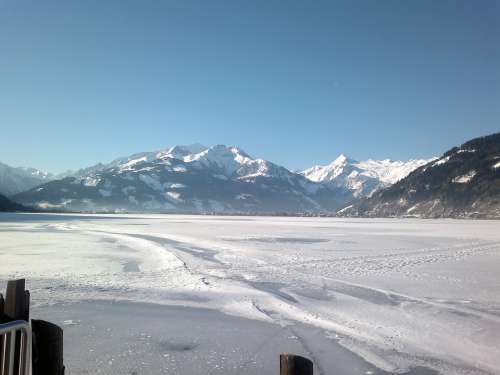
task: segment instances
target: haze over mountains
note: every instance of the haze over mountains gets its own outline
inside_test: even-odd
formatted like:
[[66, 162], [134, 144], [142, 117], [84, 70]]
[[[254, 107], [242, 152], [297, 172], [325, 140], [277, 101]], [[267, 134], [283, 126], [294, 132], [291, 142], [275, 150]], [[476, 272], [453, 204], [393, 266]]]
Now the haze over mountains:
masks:
[[342, 154], [326, 166], [314, 166], [301, 172], [294, 172], [264, 159], [254, 158], [238, 147], [221, 145], [208, 147], [198, 144], [172, 147], [164, 150], [140, 153], [117, 159], [107, 164], [100, 163], [90, 167], [56, 176], [30, 169], [3, 167], [1, 193], [18, 203], [40, 209], [70, 211], [232, 213], [257, 214], [306, 214], [317, 213], [356, 216], [489, 217], [500, 217], [499, 192], [500, 134], [475, 139], [449, 151], [440, 158], [403, 161], [377, 160], [356, 161]]

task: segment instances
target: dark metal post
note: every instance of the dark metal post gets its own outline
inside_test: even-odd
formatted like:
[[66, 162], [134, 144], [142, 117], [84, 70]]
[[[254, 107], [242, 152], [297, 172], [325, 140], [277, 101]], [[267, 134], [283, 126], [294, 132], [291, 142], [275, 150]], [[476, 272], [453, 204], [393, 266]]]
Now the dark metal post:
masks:
[[33, 343], [33, 360], [32, 375], [64, 375], [65, 369], [63, 362], [63, 330], [58, 326], [52, 323], [45, 321], [32, 319]]
[[313, 375], [313, 365], [312, 361], [304, 357], [299, 356], [293, 354], [285, 353], [280, 355], [280, 375]]

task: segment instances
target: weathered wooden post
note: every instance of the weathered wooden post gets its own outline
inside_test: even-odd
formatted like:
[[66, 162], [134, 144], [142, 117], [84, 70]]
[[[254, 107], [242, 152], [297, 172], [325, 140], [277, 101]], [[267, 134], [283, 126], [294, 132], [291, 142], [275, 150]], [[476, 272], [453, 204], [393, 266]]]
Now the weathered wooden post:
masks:
[[280, 375], [313, 375], [313, 365], [312, 361], [304, 357], [292, 354], [286, 353], [280, 354]]
[[16, 280], [8, 280], [7, 285], [5, 300], [4, 305], [4, 315], [13, 320], [22, 320], [29, 321], [29, 291], [25, 290], [25, 279], [20, 279]]

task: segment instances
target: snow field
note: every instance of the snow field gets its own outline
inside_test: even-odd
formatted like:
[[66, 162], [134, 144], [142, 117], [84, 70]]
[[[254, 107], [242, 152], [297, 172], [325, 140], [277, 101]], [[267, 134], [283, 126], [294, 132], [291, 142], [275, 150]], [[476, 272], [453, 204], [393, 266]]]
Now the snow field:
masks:
[[[128, 216], [5, 215], [0, 218], [0, 279], [26, 277], [37, 308], [70, 301], [103, 300], [142, 302], [210, 309], [231, 315], [297, 330], [304, 325], [317, 328], [324, 339], [341, 345], [383, 371], [399, 373], [421, 366], [449, 374], [500, 374], [498, 359], [500, 352], [500, 275], [500, 235], [497, 221], [339, 219], [227, 217], [141, 215]], [[313, 350], [311, 354], [326, 374], [329, 369], [327, 354]], [[305, 330], [300, 337], [306, 346], [313, 347], [319, 335], [311, 343]]]

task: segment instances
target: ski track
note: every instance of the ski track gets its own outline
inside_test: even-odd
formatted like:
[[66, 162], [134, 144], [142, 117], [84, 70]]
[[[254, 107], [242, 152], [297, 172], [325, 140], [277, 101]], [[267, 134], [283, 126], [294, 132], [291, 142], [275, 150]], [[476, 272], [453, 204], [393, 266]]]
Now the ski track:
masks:
[[[444, 262], [450, 260], [458, 261], [477, 254], [492, 252], [498, 250], [498, 243], [492, 243], [488, 245], [460, 246], [445, 249], [439, 248], [422, 249], [418, 251], [406, 252], [403, 257], [400, 253], [385, 254], [378, 256], [365, 256], [335, 260], [328, 268], [350, 270], [374, 271], [380, 273], [396, 270], [400, 272], [403, 268], [417, 266], [428, 263]], [[164, 236], [160, 237], [149, 235], [112, 233], [108, 234], [137, 238], [159, 244], [176, 256], [190, 273], [201, 275], [200, 280], [206, 280], [212, 278], [242, 282], [249, 287], [264, 291], [272, 298], [278, 298], [282, 302], [298, 302], [294, 298], [279, 290], [270, 291], [254, 286], [247, 280], [234, 276], [241, 269], [228, 265], [224, 268], [227, 275], [219, 278], [203, 272], [203, 267], [199, 267], [195, 270], [188, 266], [188, 261], [184, 259], [186, 254], [223, 265], [223, 263], [216, 260], [217, 252], [187, 243], [178, 241]], [[390, 301], [396, 297], [401, 301], [423, 304], [464, 314], [468, 314], [500, 323], [500, 317], [490, 314], [462, 307], [453, 306], [386, 290], [375, 288], [324, 276], [320, 278], [366, 292], [364, 296], [359, 293], [349, 293], [341, 288], [326, 288], [331, 291], [348, 295], [358, 298], [364, 298], [370, 302], [370, 295], [382, 294]], [[315, 268], [325, 262], [320, 260], [311, 260], [306, 262], [282, 262], [255, 266], [262, 272], [268, 274], [288, 266], [292, 266], [293, 271], [307, 277], [311, 275], [297, 270], [304, 266]], [[326, 373], [321, 367], [321, 362], [314, 354], [308, 346], [306, 340], [298, 335], [293, 329], [289, 330], [298, 338], [305, 350], [315, 362], [320, 375]], [[271, 316], [263, 307], [257, 308], [276, 323], [290, 319], [275, 312]], [[300, 307], [304, 314], [316, 315], [315, 313], [307, 310], [304, 305]], [[256, 301], [252, 301], [253, 306], [258, 306]], [[314, 319], [307, 323], [315, 324]], [[374, 262], [378, 262], [375, 266]]]

